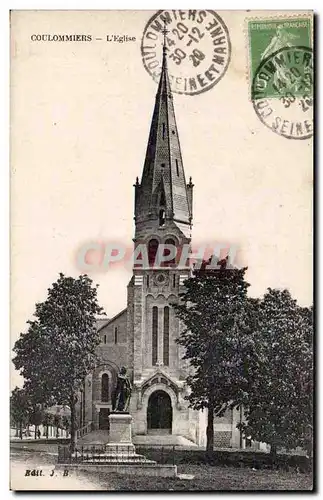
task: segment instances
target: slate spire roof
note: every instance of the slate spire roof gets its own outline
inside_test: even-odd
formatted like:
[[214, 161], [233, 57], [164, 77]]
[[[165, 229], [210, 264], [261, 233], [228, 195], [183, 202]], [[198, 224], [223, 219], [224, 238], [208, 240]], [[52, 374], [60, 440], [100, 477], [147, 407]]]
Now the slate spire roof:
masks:
[[166, 29], [163, 29], [164, 37], [162, 68], [155, 103], [142, 176], [140, 184], [138, 178], [136, 184], [135, 218], [137, 222], [158, 218], [163, 210], [165, 218], [191, 225], [192, 213], [191, 200], [192, 184], [186, 185], [178, 132], [176, 124], [173, 100], [168, 74], [167, 63], [167, 50], [165, 41]]

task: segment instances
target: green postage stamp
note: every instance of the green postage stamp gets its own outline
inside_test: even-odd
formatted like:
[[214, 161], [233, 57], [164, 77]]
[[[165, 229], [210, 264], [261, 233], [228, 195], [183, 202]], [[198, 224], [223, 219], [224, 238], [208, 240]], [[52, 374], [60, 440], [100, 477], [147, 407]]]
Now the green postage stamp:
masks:
[[312, 116], [313, 102], [313, 62], [312, 39], [312, 18], [294, 17], [296, 18], [286, 18], [259, 20], [252, 20], [248, 22], [249, 53], [249, 68], [251, 84], [251, 98], [256, 112], [261, 121], [275, 132], [287, 138], [298, 139], [304, 139], [310, 137], [313, 133], [313, 120]]

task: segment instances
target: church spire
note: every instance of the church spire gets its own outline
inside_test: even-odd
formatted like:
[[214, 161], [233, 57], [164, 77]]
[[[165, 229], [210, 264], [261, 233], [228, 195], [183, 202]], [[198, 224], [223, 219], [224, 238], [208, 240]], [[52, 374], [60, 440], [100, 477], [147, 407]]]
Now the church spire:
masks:
[[166, 36], [168, 32], [165, 26], [162, 32], [164, 37], [163, 46], [162, 67], [156, 97], [143, 171], [140, 184], [136, 184], [135, 216], [136, 222], [143, 222], [150, 219], [159, 219], [163, 222], [170, 220], [191, 225], [192, 213], [192, 184], [186, 185], [181, 152], [175, 117], [172, 94], [167, 69], [167, 57]]

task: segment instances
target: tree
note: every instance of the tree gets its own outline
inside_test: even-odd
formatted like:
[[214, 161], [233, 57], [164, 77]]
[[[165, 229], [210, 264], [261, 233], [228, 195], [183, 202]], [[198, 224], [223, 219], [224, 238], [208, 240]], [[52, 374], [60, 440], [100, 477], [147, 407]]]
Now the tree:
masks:
[[58, 439], [59, 435], [59, 430], [61, 427], [61, 417], [57, 412], [54, 416], [53, 423], [56, 429], [56, 436]]
[[44, 413], [40, 404], [34, 404], [31, 410], [30, 417], [29, 421], [31, 425], [34, 425], [34, 438], [37, 439], [37, 431], [40, 424], [42, 424], [44, 417]]
[[253, 337], [254, 312], [257, 308], [258, 301], [247, 298], [247, 290], [249, 285], [245, 280], [246, 269], [227, 268], [226, 262], [220, 261], [220, 269], [207, 269], [207, 263], [203, 263], [201, 269], [195, 270], [193, 277], [185, 281], [185, 291], [181, 296], [180, 304], [174, 304], [176, 314], [184, 324], [184, 328], [177, 342], [185, 348], [183, 359], [189, 360], [193, 372], [188, 376], [187, 381], [191, 391], [187, 397], [191, 407], [198, 410], [207, 408], [208, 412], [207, 437], [207, 451], [213, 451], [214, 437], [214, 415], [222, 416], [227, 408], [232, 408], [238, 404], [242, 390], [247, 390], [248, 380], [243, 377], [245, 359], [252, 358], [255, 347]]
[[53, 415], [47, 411], [43, 414], [43, 418], [42, 423], [44, 427], [44, 431], [43, 435], [47, 436], [46, 437], [47, 440], [49, 436], [49, 428], [52, 424], [53, 426]]
[[19, 436], [22, 440], [22, 429], [29, 421], [29, 417], [31, 409], [31, 404], [29, 396], [25, 389], [23, 389], [16, 387], [12, 392], [10, 399], [10, 415], [12, 420], [19, 431]]
[[312, 308], [300, 308], [287, 290], [282, 291], [269, 288], [260, 304], [258, 317], [257, 334], [257, 355], [258, 363], [254, 364], [253, 371], [248, 374], [253, 383], [243, 397], [247, 422], [243, 423], [241, 427], [246, 434], [256, 440], [266, 442], [271, 445], [271, 452], [274, 460], [278, 446], [293, 448], [297, 446], [302, 446], [309, 450], [313, 417], [313, 356], [312, 345], [313, 323], [313, 313]]
[[66, 430], [66, 434], [68, 437], [68, 432], [70, 428], [70, 420], [66, 415], [62, 417], [62, 428]]
[[58, 279], [48, 290], [48, 297], [44, 302], [36, 304], [35, 320], [28, 322], [29, 326], [28, 331], [20, 336], [15, 345], [14, 349], [16, 356], [13, 361], [16, 368], [27, 381], [32, 392], [48, 406], [55, 404], [70, 406], [71, 414], [71, 449], [75, 449], [76, 411], [77, 395], [85, 377], [95, 367], [96, 355], [95, 351], [99, 341], [99, 336], [96, 329], [96, 315], [103, 312], [97, 301], [97, 286], [92, 286], [93, 282], [88, 276], [82, 275], [77, 278], [65, 277], [61, 272]]

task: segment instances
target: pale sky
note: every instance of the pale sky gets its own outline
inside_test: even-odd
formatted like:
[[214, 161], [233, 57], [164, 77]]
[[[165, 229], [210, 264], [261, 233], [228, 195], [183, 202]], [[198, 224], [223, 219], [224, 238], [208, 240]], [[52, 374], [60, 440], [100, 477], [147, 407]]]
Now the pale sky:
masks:
[[[140, 52], [140, 42], [144, 27], [153, 12], [82, 11], [14, 12], [12, 19], [11, 104], [11, 221], [12, 255], [11, 308], [11, 339], [13, 344], [34, 312], [35, 303], [46, 298], [47, 289], [61, 272], [76, 277], [83, 271], [77, 268], [76, 253], [83, 243], [120, 241], [131, 248], [134, 231], [133, 214], [135, 177], [141, 177], [157, 85], [143, 67]], [[247, 279], [251, 284], [250, 295], [261, 296], [268, 287], [288, 288], [301, 305], [312, 304], [312, 140], [289, 140], [274, 133], [260, 122], [250, 100], [248, 69], [248, 39], [245, 20], [256, 13], [219, 11], [228, 28], [232, 46], [232, 56], [227, 72], [214, 88], [196, 96], [173, 95], [186, 179], [192, 176], [194, 185], [193, 242], [223, 241], [238, 246], [241, 264], [248, 266]], [[126, 306], [126, 286], [131, 276], [131, 272], [118, 265], [115, 269], [88, 274], [99, 284], [99, 300], [109, 318]], [[105, 38], [107, 34], [122, 34], [136, 37], [136, 42], [110, 43], [104, 41], [80, 42], [31, 42], [31, 34], [73, 33]]]

